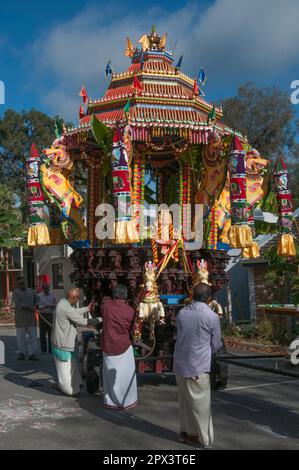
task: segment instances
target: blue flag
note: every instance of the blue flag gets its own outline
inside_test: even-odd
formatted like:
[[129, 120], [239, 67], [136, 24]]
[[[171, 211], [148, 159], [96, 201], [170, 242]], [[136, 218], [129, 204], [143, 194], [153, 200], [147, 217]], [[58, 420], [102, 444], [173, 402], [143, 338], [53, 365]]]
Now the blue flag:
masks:
[[111, 64], [111, 60], [109, 60], [106, 66], [105, 72], [105, 76], [108, 77], [108, 75], [113, 73], [113, 70]]
[[203, 86], [207, 80], [207, 76], [203, 68], [202, 66], [198, 75], [198, 79], [201, 83]]
[[181, 67], [183, 57], [182, 54], [175, 68], [180, 69]]

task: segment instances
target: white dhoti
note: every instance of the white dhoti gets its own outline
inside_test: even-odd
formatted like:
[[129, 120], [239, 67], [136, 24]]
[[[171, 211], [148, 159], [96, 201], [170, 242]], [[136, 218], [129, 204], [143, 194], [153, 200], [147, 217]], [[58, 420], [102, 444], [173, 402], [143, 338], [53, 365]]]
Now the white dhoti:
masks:
[[80, 386], [82, 382], [75, 357], [67, 361], [60, 361], [54, 354], [54, 359], [56, 367], [58, 378], [58, 385], [60, 390], [64, 393], [68, 395], [74, 395], [80, 393]]
[[196, 379], [182, 377], [177, 375], [176, 378], [178, 387], [179, 399], [179, 405], [180, 425], [181, 437], [193, 442], [201, 444], [203, 446], [207, 446], [213, 443], [214, 439], [213, 425], [211, 411], [211, 399], [210, 378], [209, 374], [202, 374]]
[[111, 356], [103, 352], [103, 381], [104, 403], [105, 407], [120, 409], [127, 409], [137, 405], [137, 386], [135, 364], [135, 362], [132, 345], [124, 353], [116, 356]]

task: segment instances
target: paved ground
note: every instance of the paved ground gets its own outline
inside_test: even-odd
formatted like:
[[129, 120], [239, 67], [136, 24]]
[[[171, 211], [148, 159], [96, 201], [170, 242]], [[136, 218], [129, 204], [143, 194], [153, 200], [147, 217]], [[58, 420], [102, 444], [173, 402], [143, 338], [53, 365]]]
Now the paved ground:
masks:
[[[0, 339], [6, 343], [7, 357], [6, 366], [0, 366], [0, 449], [112, 449], [187, 450], [188, 446], [177, 443], [178, 421], [177, 398], [174, 376], [170, 374], [161, 376], [151, 374], [138, 377], [140, 407], [126, 412], [117, 412], [103, 409], [101, 396], [89, 395], [85, 390], [78, 400], [59, 395], [52, 388], [51, 382], [55, 376], [52, 358], [48, 356], [41, 356], [40, 362], [34, 363], [29, 361], [19, 362], [15, 360], [16, 354], [15, 330], [11, 328], [0, 328]], [[215, 449], [299, 449], [299, 379], [285, 377], [230, 365], [228, 388], [224, 391], [213, 392], [213, 410], [215, 434]]]

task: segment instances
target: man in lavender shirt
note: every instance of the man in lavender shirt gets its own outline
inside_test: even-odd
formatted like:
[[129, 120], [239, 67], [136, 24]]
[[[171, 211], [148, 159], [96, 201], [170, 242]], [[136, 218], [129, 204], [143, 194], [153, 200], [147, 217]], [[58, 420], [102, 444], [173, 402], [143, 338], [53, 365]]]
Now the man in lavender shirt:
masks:
[[207, 304], [211, 295], [211, 288], [206, 284], [200, 283], [193, 288], [193, 300], [191, 304], [180, 310], [176, 318], [177, 330], [177, 338], [174, 356], [174, 369], [176, 376], [178, 388], [180, 423], [180, 441], [185, 443], [208, 447], [212, 444], [214, 439], [211, 409], [211, 392], [210, 383], [211, 355], [222, 346], [219, 316], [211, 310]]

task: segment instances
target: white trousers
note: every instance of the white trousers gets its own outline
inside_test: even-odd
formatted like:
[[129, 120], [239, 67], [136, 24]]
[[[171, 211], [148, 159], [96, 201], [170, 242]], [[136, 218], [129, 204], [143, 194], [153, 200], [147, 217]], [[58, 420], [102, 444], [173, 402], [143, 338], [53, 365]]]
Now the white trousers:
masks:
[[17, 334], [17, 343], [18, 349], [22, 354], [26, 355], [27, 353], [27, 348], [28, 350], [28, 354], [29, 356], [37, 353], [37, 330], [35, 326], [30, 326], [32, 327], [18, 327], [16, 328]]
[[58, 385], [61, 391], [68, 395], [72, 395], [80, 393], [80, 386], [82, 383], [81, 377], [78, 368], [77, 363], [75, 358], [65, 362], [58, 359], [53, 354], [56, 367], [58, 378]]
[[178, 386], [179, 404], [180, 426], [181, 434], [186, 436], [190, 440], [197, 442], [204, 446], [212, 444], [214, 440], [214, 435], [211, 408], [211, 400], [210, 379], [209, 374], [200, 374], [197, 379], [187, 378], [176, 375], [177, 384]]

